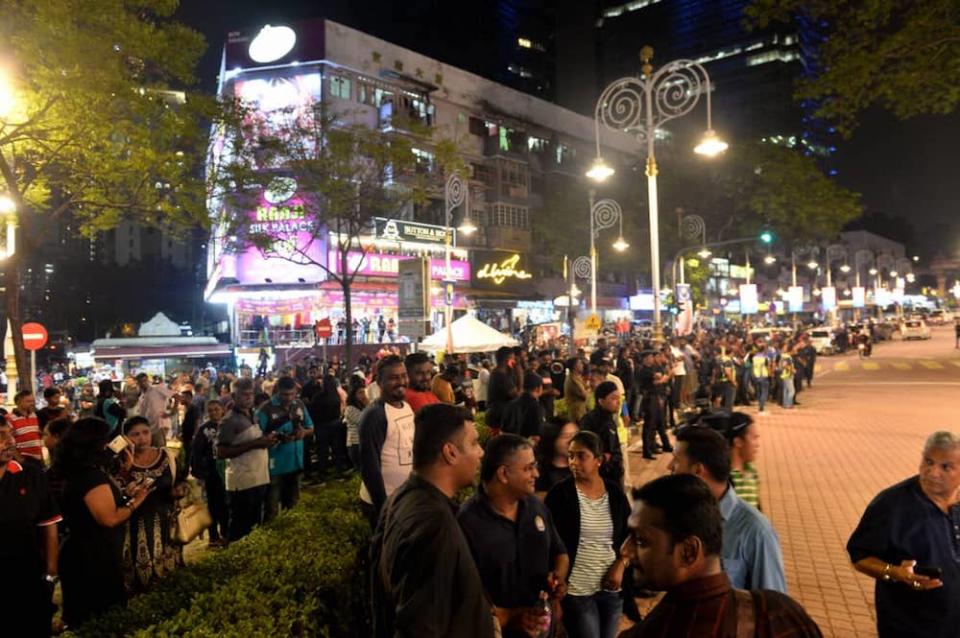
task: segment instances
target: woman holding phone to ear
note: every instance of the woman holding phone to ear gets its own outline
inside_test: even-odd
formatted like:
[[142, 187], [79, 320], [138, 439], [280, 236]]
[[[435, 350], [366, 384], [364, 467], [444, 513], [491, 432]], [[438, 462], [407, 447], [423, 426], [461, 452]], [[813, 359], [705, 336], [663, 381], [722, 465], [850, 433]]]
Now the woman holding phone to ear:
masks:
[[[88, 417], [79, 420], [68, 428], [60, 442], [57, 462], [64, 483], [61, 507], [69, 532], [60, 553], [59, 571], [62, 582], [64, 622], [73, 629], [90, 618], [114, 606], [124, 605], [126, 600], [121, 562], [124, 525], [149, 495], [151, 489], [142, 485], [126, 498], [106, 470], [116, 456], [108, 447], [110, 427], [103, 419]], [[122, 455], [121, 459], [131, 460], [133, 455]]]
[[176, 459], [165, 448], [153, 447], [150, 424], [144, 417], [136, 416], [125, 420], [122, 431], [131, 444], [120, 457], [124, 460], [116, 477], [119, 486], [128, 496], [145, 485], [153, 488], [142, 506], [129, 520], [123, 540], [123, 559], [124, 583], [128, 592], [132, 593], [146, 590], [155, 578], [161, 577], [183, 565], [182, 547], [170, 539], [176, 500], [184, 495], [183, 473], [177, 472]]

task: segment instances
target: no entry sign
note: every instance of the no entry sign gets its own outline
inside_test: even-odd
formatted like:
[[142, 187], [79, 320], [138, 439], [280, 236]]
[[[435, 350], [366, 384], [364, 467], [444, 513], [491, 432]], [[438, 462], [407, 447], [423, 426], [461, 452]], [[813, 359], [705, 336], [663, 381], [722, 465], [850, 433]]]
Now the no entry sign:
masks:
[[22, 331], [24, 348], [29, 351], [35, 351], [44, 347], [48, 340], [48, 333], [44, 326], [38, 323], [27, 323], [22, 326]]

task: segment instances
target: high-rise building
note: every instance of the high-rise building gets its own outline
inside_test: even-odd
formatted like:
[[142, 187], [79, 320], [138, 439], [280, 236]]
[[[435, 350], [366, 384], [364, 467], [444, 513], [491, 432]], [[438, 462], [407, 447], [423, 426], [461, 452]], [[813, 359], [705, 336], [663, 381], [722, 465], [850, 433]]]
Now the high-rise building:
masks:
[[654, 50], [653, 67], [677, 59], [689, 59], [701, 63], [709, 72], [713, 86], [713, 108], [716, 127], [730, 139], [760, 140], [797, 148], [818, 159], [830, 174], [836, 174], [830, 162], [835, 150], [835, 132], [828, 125], [812, 116], [815, 104], [798, 104], [793, 98], [795, 80], [816, 69], [815, 55], [820, 36], [817, 25], [802, 21], [789, 24], [777, 24], [765, 29], [750, 30], [746, 27], [744, 10], [749, 4], [748, 0], [726, 0], [715, 2], [696, 0], [609, 0], [604, 3], [598, 23], [598, 78], [601, 87], [621, 76], [638, 74], [640, 65], [639, 53], [641, 46], [650, 45]]

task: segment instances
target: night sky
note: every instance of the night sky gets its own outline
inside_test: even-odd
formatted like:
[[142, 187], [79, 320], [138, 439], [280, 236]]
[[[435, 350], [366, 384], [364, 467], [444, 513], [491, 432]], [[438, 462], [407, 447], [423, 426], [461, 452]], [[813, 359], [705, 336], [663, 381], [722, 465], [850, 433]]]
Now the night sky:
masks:
[[[901, 122], [878, 108], [863, 115], [861, 125], [851, 139], [838, 144], [837, 164], [840, 184], [862, 193], [868, 214], [903, 219], [884, 226], [884, 234], [893, 235], [902, 229], [900, 236], [892, 238], [910, 241], [912, 251], [930, 258], [937, 251], [960, 252], [960, 182], [957, 178], [958, 154], [960, 147], [960, 112], [947, 116], [925, 116]], [[402, 6], [441, 10], [445, 0], [409, 0], [406, 4], [378, 3], [373, 0], [331, 0], [327, 2], [304, 0], [274, 0], [270, 2], [243, 0], [186, 0], [179, 10], [179, 18], [205, 35], [209, 46], [200, 70], [203, 87], [212, 91], [226, 32], [248, 26], [311, 17], [326, 17], [377, 35], [377, 24], [405, 19]], [[416, 49], [410, 42], [396, 43]], [[472, 37], [468, 29], [462, 38]]]

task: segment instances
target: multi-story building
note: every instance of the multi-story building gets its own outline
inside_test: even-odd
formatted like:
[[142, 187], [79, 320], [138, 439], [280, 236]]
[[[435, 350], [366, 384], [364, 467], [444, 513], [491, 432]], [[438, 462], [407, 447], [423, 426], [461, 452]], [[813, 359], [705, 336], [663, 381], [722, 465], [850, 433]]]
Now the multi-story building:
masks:
[[[481, 230], [473, 238], [459, 237], [455, 258], [463, 264], [455, 305], [462, 307], [478, 301], [500, 300], [505, 306], [539, 298], [532, 229], [534, 217], [551, 215], [544, 207], [544, 192], [559, 180], [583, 180], [583, 171], [596, 152], [594, 120], [528, 94], [326, 19], [284, 24], [284, 46], [278, 52], [251, 54], [251, 47], [264, 30], [231, 33], [225, 48], [219, 84], [220, 96], [239, 96], [263, 111], [318, 102], [372, 128], [399, 129], [412, 120], [432, 131], [433, 140], [454, 139], [469, 170], [469, 216]], [[322, 269], [262, 264], [263, 254], [232, 253], [215, 238], [209, 251], [207, 300], [230, 304], [236, 340], [254, 341], [265, 323], [296, 341], [311, 338], [312, 332], [299, 329], [323, 318], [342, 319], [342, 300], [323, 275]], [[376, 320], [378, 315], [396, 315], [396, 261], [414, 253], [442, 258], [444, 243], [421, 239], [402, 241], [377, 229], [364, 239], [374, 251], [358, 276], [359, 286], [352, 304], [358, 317]], [[406, 209], [396, 220], [440, 228], [445, 224], [442, 182], [429, 141], [414, 149], [419, 171], [436, 178], [435, 202], [430, 206]], [[632, 162], [637, 143], [626, 135], [604, 134], [602, 154], [621, 167]], [[515, 267], [531, 276], [512, 284], [483, 277], [484, 267], [516, 258]], [[584, 196], [583, 228], [570, 228], [571, 233], [584, 233], [589, 219]], [[318, 256], [333, 263], [334, 251]]]

